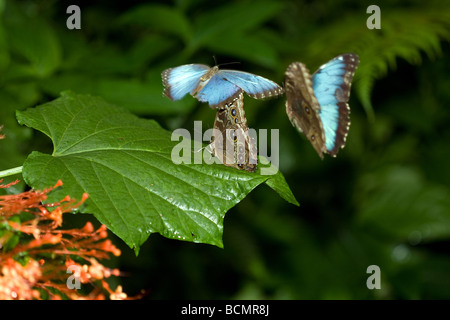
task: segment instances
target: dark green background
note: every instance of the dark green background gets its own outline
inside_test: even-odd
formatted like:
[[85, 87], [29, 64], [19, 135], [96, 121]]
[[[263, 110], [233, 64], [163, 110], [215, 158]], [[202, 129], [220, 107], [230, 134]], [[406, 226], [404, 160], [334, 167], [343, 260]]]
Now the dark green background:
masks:
[[[43, 135], [16, 124], [15, 112], [54, 99], [63, 90], [98, 95], [143, 117], [154, 118], [166, 129], [186, 128], [192, 130], [194, 120], [203, 120], [203, 130], [213, 127], [215, 111], [189, 96], [177, 103], [162, 97], [161, 70], [187, 63], [214, 64], [214, 55], [219, 63], [240, 62], [228, 67], [256, 73], [282, 84], [285, 69], [292, 61], [302, 61], [312, 71], [340, 53], [355, 52], [362, 60], [356, 73], [350, 102], [352, 123], [346, 147], [334, 158], [326, 157], [322, 162], [307, 140], [292, 127], [285, 113], [285, 98], [261, 101], [245, 97], [245, 110], [249, 126], [256, 129], [280, 129], [280, 168], [301, 206], [291, 206], [266, 186], [260, 186], [226, 215], [224, 230], [224, 248], [174, 241], [153, 234], [142, 248], [138, 257], [118, 239], [113, 239], [122, 250], [122, 256], [110, 262], [127, 274], [118, 280], [131, 295], [147, 288], [150, 299], [242, 299], [450, 299], [450, 125], [450, 54], [450, 8], [445, 1], [401, 1], [377, 2], [381, 9], [381, 30], [369, 30], [366, 26], [368, 2], [354, 0], [338, 1], [209, 1], [203, 0], [162, 2], [60, 1], [0, 1], [0, 122], [8, 139], [0, 141], [0, 170], [20, 166], [32, 150], [51, 152], [51, 142]], [[77, 3], [81, 9], [81, 30], [67, 30], [66, 7]], [[366, 286], [368, 265], [378, 265], [381, 270], [381, 290], [369, 290]], [[82, 221], [94, 217], [76, 215], [65, 218], [72, 224], [82, 225]]]

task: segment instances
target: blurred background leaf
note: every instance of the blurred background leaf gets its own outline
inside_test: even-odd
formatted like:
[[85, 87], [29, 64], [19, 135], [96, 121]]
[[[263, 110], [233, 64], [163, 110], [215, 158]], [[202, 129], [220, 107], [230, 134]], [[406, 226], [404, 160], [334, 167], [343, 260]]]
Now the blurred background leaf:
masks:
[[[150, 298], [185, 298], [382, 299], [450, 299], [450, 208], [449, 203], [450, 159], [450, 90], [450, 8], [445, 1], [400, 0], [381, 2], [381, 30], [369, 30], [366, 26], [368, 1], [347, 0], [337, 1], [208, 1], [204, 0], [138, 1], [115, 3], [108, 1], [80, 1], [82, 30], [66, 29], [66, 4], [59, 1], [0, 1], [0, 121], [7, 139], [0, 140], [0, 170], [18, 166], [32, 150], [48, 153], [52, 150], [48, 139], [16, 124], [14, 112], [54, 99], [63, 90], [99, 95], [111, 103], [116, 103], [143, 117], [156, 119], [165, 129], [186, 128], [192, 132], [194, 119], [203, 121], [203, 129], [212, 128], [215, 112], [189, 96], [176, 103], [162, 97], [161, 70], [187, 63], [217, 63], [240, 62], [231, 68], [256, 73], [282, 84], [285, 69], [292, 61], [302, 61], [313, 72], [322, 64], [340, 53], [355, 52], [362, 60], [356, 73], [350, 102], [352, 122], [346, 146], [337, 157], [320, 160], [312, 147], [290, 124], [285, 113], [284, 98], [262, 101], [244, 98], [248, 125], [257, 129], [280, 129], [280, 169], [301, 205], [299, 209], [287, 203], [267, 187], [258, 188], [228, 213], [224, 223], [224, 249], [173, 241], [154, 235], [145, 243], [138, 258], [125, 247], [121, 257], [110, 262], [131, 274], [121, 283], [127, 293], [138, 292], [142, 287], [150, 289]], [[367, 267], [373, 263], [381, 267], [381, 290], [366, 289]], [[85, 215], [69, 218], [81, 227]]]
[[191, 27], [187, 18], [184, 14], [175, 8], [168, 6], [157, 4], [147, 4], [143, 5], [139, 5], [129, 10], [120, 17], [117, 22], [119, 28], [127, 25], [138, 26], [154, 31], [165, 33], [169, 35], [174, 35], [180, 37], [187, 44], [192, 37], [192, 32]]

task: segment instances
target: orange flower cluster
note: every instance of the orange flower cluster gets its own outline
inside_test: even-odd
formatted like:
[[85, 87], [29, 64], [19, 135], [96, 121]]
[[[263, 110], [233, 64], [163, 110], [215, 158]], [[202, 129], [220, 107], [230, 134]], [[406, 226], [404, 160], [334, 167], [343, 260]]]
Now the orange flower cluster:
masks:
[[[33, 190], [14, 195], [4, 195], [0, 197], [0, 299], [105, 299], [105, 293], [109, 295], [109, 299], [124, 299], [128, 298], [119, 285], [115, 291], [111, 290], [105, 279], [112, 275], [117, 276], [121, 274], [119, 270], [106, 267], [97, 260], [109, 258], [110, 254], [117, 256], [121, 254], [120, 250], [113, 245], [107, 237], [107, 227], [103, 225], [96, 230], [89, 221], [82, 229], [58, 229], [62, 223], [64, 213], [77, 209], [88, 197], [87, 193], [83, 195], [82, 200], [78, 202], [68, 196], [56, 203], [42, 204], [51, 190], [62, 185], [60, 180], [54, 187], [41, 191]], [[5, 185], [0, 184], [0, 188], [7, 188], [19, 181]], [[83, 285], [83, 290], [78, 290]]]

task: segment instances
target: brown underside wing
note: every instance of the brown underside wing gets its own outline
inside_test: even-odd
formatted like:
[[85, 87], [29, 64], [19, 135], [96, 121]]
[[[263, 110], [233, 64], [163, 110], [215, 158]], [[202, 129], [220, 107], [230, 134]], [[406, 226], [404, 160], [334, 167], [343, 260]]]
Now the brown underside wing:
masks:
[[291, 123], [295, 127], [307, 137], [320, 157], [323, 158], [323, 153], [326, 153], [324, 130], [319, 115], [320, 106], [314, 94], [311, 78], [309, 71], [303, 63], [295, 62], [289, 65], [285, 73], [285, 89], [287, 98], [286, 103], [286, 112]]
[[243, 93], [241, 92], [238, 97], [229, 103], [222, 104], [217, 109], [213, 132], [210, 145], [212, 154], [218, 158], [224, 165], [251, 172], [255, 171], [257, 167], [257, 150], [255, 140], [250, 136], [243, 106]]

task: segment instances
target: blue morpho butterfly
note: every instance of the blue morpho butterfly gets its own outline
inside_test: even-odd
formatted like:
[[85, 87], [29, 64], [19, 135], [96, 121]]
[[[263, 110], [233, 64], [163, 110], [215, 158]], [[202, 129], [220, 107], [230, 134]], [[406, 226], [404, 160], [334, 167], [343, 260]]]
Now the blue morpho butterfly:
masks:
[[164, 87], [164, 95], [173, 100], [179, 100], [189, 93], [200, 101], [209, 103], [210, 107], [217, 107], [226, 103], [231, 103], [238, 97], [242, 90], [252, 97], [258, 99], [266, 98], [279, 95], [284, 92], [282, 87], [272, 81], [250, 73], [234, 70], [219, 70], [218, 66], [210, 67], [206, 65], [198, 64], [188, 64], [164, 70], [161, 75]]
[[342, 54], [323, 65], [311, 76], [305, 65], [299, 62], [290, 63], [285, 73], [285, 86], [287, 99], [286, 104], [286, 112], [291, 122], [299, 131], [304, 133], [322, 159], [325, 152], [335, 157], [339, 149], [344, 147], [350, 124], [349, 114], [350, 110], [348, 103], [352, 79], [359, 62], [359, 57], [355, 54]]

